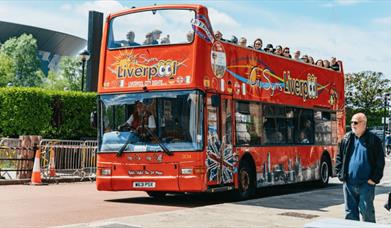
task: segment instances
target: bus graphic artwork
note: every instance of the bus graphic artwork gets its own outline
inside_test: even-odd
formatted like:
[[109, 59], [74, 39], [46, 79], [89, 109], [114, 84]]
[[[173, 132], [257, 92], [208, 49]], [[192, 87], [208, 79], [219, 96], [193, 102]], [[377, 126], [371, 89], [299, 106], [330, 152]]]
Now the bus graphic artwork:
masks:
[[[209, 181], [215, 181], [219, 184], [232, 183], [233, 181], [233, 160], [234, 162], [232, 151], [232, 145], [224, 143], [226, 142], [221, 143], [217, 135], [216, 129], [210, 128], [209, 129], [208, 141], [207, 158], [207, 175]], [[222, 159], [222, 163], [220, 162]]]
[[[325, 186], [334, 174], [338, 142], [343, 137], [345, 129], [344, 86], [344, 75], [342, 62], [338, 62], [340, 71], [324, 68], [216, 39], [209, 19], [207, 7], [195, 4], [178, 5], [159, 5], [134, 8], [108, 15], [103, 32], [98, 88], [98, 138], [96, 186], [99, 191], [146, 191], [151, 197], [164, 197], [167, 193], [232, 191], [238, 199], [246, 199], [252, 196], [257, 188], [308, 181], [316, 181]], [[126, 39], [130, 31], [136, 35], [132, 43]], [[140, 20], [149, 21], [142, 26]]]
[[167, 78], [163, 82], [170, 82], [175, 79], [175, 77], [177, 74], [178, 70], [181, 66], [185, 66], [186, 59], [180, 61], [168, 59], [163, 60], [156, 57], [150, 57], [146, 55], [135, 55], [131, 52], [125, 52], [120, 52], [120, 55], [116, 56], [116, 61], [112, 63], [109, 69], [113, 74], [115, 74], [117, 79], [136, 78], [146, 78], [145, 80], [149, 81], [161, 79]]
[[221, 78], [223, 77], [226, 70], [226, 55], [224, 49], [224, 48], [220, 42], [215, 42], [212, 47], [211, 56], [211, 64], [214, 74], [217, 78]]

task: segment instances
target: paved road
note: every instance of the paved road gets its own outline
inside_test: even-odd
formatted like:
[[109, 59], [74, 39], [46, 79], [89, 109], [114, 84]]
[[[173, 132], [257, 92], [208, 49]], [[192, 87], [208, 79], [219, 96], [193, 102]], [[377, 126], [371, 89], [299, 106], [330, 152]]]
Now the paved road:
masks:
[[77, 223], [81, 223], [110, 218], [158, 212], [176, 210], [185, 207], [189, 207], [189, 205], [182, 205], [179, 203], [170, 203], [162, 204], [151, 202], [145, 193], [141, 192], [100, 192], [96, 191], [94, 183], [89, 182], [87, 183], [70, 183], [54, 184], [46, 186], [13, 185], [5, 186], [0, 186], [0, 227], [44, 227]]
[[391, 192], [391, 159], [386, 157], [386, 163], [385, 174], [381, 184], [376, 187], [375, 208], [376, 212], [377, 224], [366, 224], [362, 222], [351, 222], [344, 219], [344, 207], [342, 189], [342, 184], [335, 178], [331, 179], [331, 184], [326, 188], [320, 189], [316, 189], [308, 185], [294, 185], [282, 187], [263, 189], [260, 195], [255, 199], [242, 202], [229, 202], [186, 209], [167, 212], [153, 213], [136, 216], [130, 216], [114, 219], [102, 220], [89, 223], [70, 225], [66, 226], [67, 228], [80, 227], [97, 227], [101, 228], [112, 227], [124, 228], [143, 227], [259, 227], [300, 227], [312, 225], [315, 227], [349, 227], [383, 227], [391, 227], [391, 212], [386, 211], [383, 206], [388, 197], [388, 192]]
[[[10, 186], [0, 186], [0, 220], [1, 227], [47, 227], [71, 224], [70, 227], [116, 227], [137, 227], [258, 227], [262, 226], [273, 227], [301, 227], [305, 224], [323, 218], [343, 218], [344, 213], [343, 208], [342, 186], [334, 177], [327, 188], [319, 189], [307, 184], [293, 185], [282, 187], [276, 187], [263, 189], [256, 199], [242, 202], [230, 202], [225, 194], [168, 196], [166, 200], [157, 200], [150, 198], [143, 192], [96, 192], [94, 183], [54, 184], [47, 186], [28, 186], [24, 185]], [[387, 196], [386, 192], [391, 191], [391, 161], [387, 161], [387, 166], [384, 180], [376, 189], [376, 194], [375, 204], [378, 223], [391, 224], [391, 213], [386, 211], [383, 206]]]
[[[65, 228], [86, 227], [97, 227], [101, 228], [114, 227], [120, 228], [149, 227], [176, 227], [180, 228], [185, 227], [244, 227], [302, 227], [306, 224], [326, 218], [337, 218], [344, 222], [344, 211], [342, 189], [342, 185], [333, 179], [334, 184], [322, 189], [315, 189], [311, 187], [300, 185], [290, 187], [299, 188], [302, 190], [294, 189], [272, 188], [268, 190], [264, 194], [260, 194], [258, 198], [242, 202], [234, 202], [222, 203], [166, 212], [150, 213], [148, 214], [96, 221], [89, 223], [69, 225]], [[380, 227], [391, 227], [391, 214], [382, 207], [387, 197], [386, 192], [391, 191], [391, 181], [381, 186], [377, 186], [375, 202], [377, 222], [385, 225]], [[294, 192], [290, 194], [279, 195], [282, 192], [289, 193]], [[368, 227], [368, 225], [360, 224], [360, 227]], [[346, 227], [346, 223], [344, 226], [339, 225], [333, 227]], [[178, 197], [172, 197], [174, 200]], [[329, 225], [322, 227], [331, 227]]]

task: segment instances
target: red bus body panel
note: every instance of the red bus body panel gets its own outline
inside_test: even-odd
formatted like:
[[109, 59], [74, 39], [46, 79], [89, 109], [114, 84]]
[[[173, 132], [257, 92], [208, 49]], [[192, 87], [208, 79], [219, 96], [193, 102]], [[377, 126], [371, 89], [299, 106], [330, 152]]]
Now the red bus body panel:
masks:
[[[337, 113], [338, 123], [338, 142], [343, 136], [345, 127], [344, 102], [344, 76], [341, 62], [339, 71], [335, 71], [262, 52], [249, 48], [245, 48], [226, 42], [207, 39], [208, 33], [213, 34], [208, 17], [207, 9], [199, 5], [166, 5], [133, 9], [109, 16], [105, 26], [102, 44], [98, 94], [198, 89], [208, 93], [229, 95], [234, 100], [258, 101], [264, 103], [280, 104], [289, 106], [333, 111]], [[113, 191], [124, 190], [132, 190], [176, 192], [202, 192], [208, 190], [206, 172], [201, 171], [197, 174], [181, 175], [181, 168], [205, 167], [207, 136], [204, 130], [204, 151], [190, 152], [176, 152], [171, 157], [162, 152], [124, 153], [120, 158], [114, 153], [98, 153], [97, 189]], [[168, 9], [194, 9], [198, 19], [206, 25], [203, 30], [195, 25], [195, 40], [189, 44], [166, 45], [110, 50], [106, 47], [109, 22], [111, 18], [133, 12], [163, 8]], [[316, 166], [325, 150], [329, 153], [334, 168], [337, 145], [300, 145], [237, 147], [232, 148], [239, 160], [246, 154], [250, 154], [255, 163], [258, 183], [265, 178], [265, 168], [281, 164], [285, 167], [298, 167], [299, 163], [303, 175], [316, 175], [310, 172], [306, 173], [307, 168]], [[134, 188], [132, 182], [156, 182], [155, 188]], [[159, 75], [158, 68], [163, 65], [170, 65], [173, 70], [172, 75]], [[226, 58], [225, 69], [221, 72], [218, 58]], [[111, 176], [101, 176], [102, 167], [111, 169]], [[233, 178], [237, 187], [237, 170]], [[303, 177], [302, 181], [319, 177]], [[316, 85], [310, 92], [310, 85]], [[268, 153], [273, 154], [268, 159]], [[205, 122], [204, 129], [208, 128]], [[204, 34], [203, 38], [198, 33]]]

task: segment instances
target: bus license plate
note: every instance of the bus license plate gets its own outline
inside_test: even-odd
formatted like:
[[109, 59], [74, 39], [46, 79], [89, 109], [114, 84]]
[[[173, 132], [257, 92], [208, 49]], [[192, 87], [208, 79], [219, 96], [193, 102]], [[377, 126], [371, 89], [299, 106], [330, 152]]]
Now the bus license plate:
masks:
[[155, 182], [133, 182], [133, 187], [136, 188], [155, 188], [156, 184]]

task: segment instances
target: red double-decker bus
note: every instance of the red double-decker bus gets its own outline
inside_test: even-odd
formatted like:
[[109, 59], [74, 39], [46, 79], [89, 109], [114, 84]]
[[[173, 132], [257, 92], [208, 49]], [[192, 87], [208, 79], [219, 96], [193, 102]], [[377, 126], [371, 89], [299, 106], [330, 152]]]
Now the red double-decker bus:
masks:
[[160, 197], [173, 192], [212, 192], [233, 190], [240, 199], [249, 198], [259, 187], [308, 181], [316, 181], [324, 185], [328, 183], [329, 177], [333, 176], [338, 141], [343, 136], [345, 127], [344, 98], [344, 77], [341, 62], [339, 71], [323, 68], [215, 39], [206, 7], [199, 5], [161, 5], [131, 9], [108, 16], [103, 35], [98, 89], [99, 95], [98, 115], [99, 143], [96, 184], [98, 190], [112, 191], [129, 190], [146, 191], [150, 196]]

